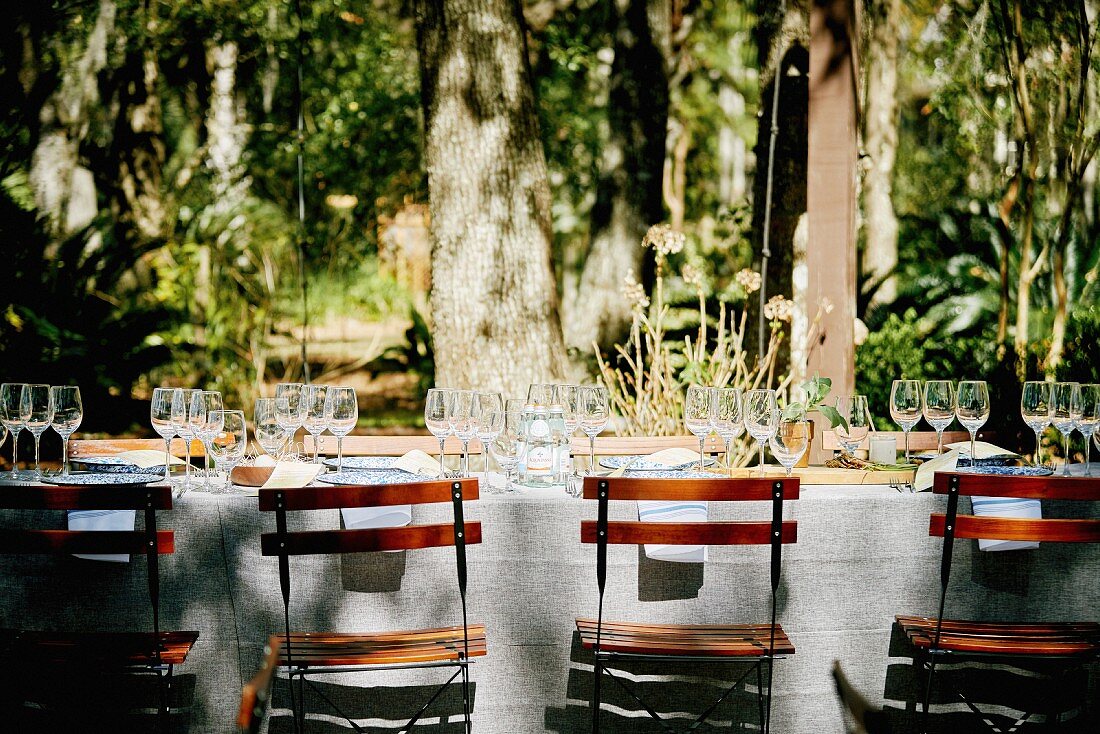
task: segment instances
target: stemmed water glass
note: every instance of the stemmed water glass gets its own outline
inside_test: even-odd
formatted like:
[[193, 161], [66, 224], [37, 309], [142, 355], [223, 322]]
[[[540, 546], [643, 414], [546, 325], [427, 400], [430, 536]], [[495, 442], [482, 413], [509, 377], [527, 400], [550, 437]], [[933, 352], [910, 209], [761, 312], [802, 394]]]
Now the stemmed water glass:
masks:
[[171, 460], [170, 446], [172, 438], [177, 434], [172, 415], [175, 389], [162, 387], [154, 389], [152, 396], [150, 408], [150, 419], [153, 430], [165, 440], [165, 481], [169, 482], [171, 478], [170, 472]]
[[480, 417], [476, 434], [480, 447], [480, 456], [487, 477], [489, 469], [487, 445], [502, 428], [504, 405], [502, 394], [495, 392], [478, 392], [476, 396]]
[[792, 421], [782, 423], [769, 439], [772, 454], [784, 468], [787, 477], [791, 476], [793, 468], [806, 452], [809, 444], [809, 425], [807, 421]]
[[430, 388], [427, 393], [424, 414], [426, 427], [439, 443], [440, 468], [439, 473], [440, 478], [446, 477], [444, 462], [445, 439], [453, 432], [449, 419], [453, 410], [454, 390], [447, 388]]
[[758, 442], [760, 474], [764, 475], [764, 443], [777, 433], [780, 416], [775, 390], [765, 389], [755, 389], [747, 392], [744, 397], [744, 416], [746, 431]]
[[743, 394], [740, 388], [721, 387], [723, 388], [712, 388], [712, 397], [714, 408], [712, 429], [724, 441], [724, 455], [727, 469], [732, 469], [731, 452], [732, 441], [737, 438], [744, 432], [743, 409]]
[[326, 397], [325, 413], [327, 426], [330, 432], [337, 437], [338, 458], [337, 471], [342, 470], [342, 439], [355, 428], [358, 420], [358, 405], [356, 393], [354, 388], [343, 386], [333, 386], [328, 389]]
[[585, 386], [580, 388], [580, 408], [579, 412], [582, 430], [589, 439], [590, 447], [590, 453], [589, 474], [595, 474], [594, 445], [595, 437], [604, 430], [610, 418], [609, 398], [607, 388], [600, 386]]
[[302, 397], [303, 426], [313, 439], [314, 447], [313, 463], [320, 463], [319, 448], [319, 437], [325, 430], [327, 426], [325, 409], [328, 390], [328, 385], [309, 384], [305, 386]]
[[707, 387], [696, 385], [688, 386], [684, 408], [684, 420], [687, 428], [699, 441], [699, 461], [698, 470], [702, 471], [704, 467], [704, 449], [706, 436], [711, 432], [715, 414], [715, 408], [711, 390]]
[[892, 418], [902, 429], [904, 433], [905, 449], [905, 461], [908, 465], [910, 460], [909, 445], [909, 433], [921, 418], [922, 410], [921, 386], [919, 380], [893, 380], [890, 398], [890, 413]]
[[1071, 436], [1077, 425], [1077, 420], [1080, 415], [1080, 392], [1078, 383], [1072, 382], [1058, 382], [1053, 385], [1052, 398], [1053, 409], [1052, 422], [1056, 429], [1063, 435], [1064, 453], [1065, 457], [1062, 475], [1068, 477], [1068, 468], [1070, 461], [1069, 443]]
[[575, 476], [576, 472], [572, 456], [571, 440], [580, 423], [580, 386], [575, 384], [561, 384], [555, 386], [553, 400], [555, 404], [561, 404], [564, 424], [565, 442], [568, 449], [565, 454], [569, 463], [568, 471]]
[[68, 440], [81, 424], [83, 415], [81, 397], [79, 387], [73, 386], [52, 386], [50, 390], [50, 400], [53, 417], [51, 424], [53, 428], [61, 437], [63, 445], [63, 452], [62, 471], [65, 476], [70, 475], [67, 448]]
[[193, 424], [190, 419], [190, 409], [192, 401], [196, 393], [201, 393], [201, 390], [191, 389], [178, 389], [173, 397], [172, 415], [176, 434], [183, 438], [185, 449], [185, 468], [184, 487], [189, 489], [191, 482], [191, 444], [195, 437]]
[[1080, 416], [1077, 423], [1077, 429], [1085, 439], [1085, 476], [1091, 476], [1090, 451], [1093, 436], [1100, 427], [1100, 384], [1091, 383], [1080, 385]]
[[1034, 431], [1036, 445], [1034, 462], [1036, 466], [1042, 466], [1041, 455], [1041, 433], [1051, 424], [1053, 417], [1053, 384], [1045, 381], [1026, 381], [1023, 387], [1021, 395], [1021, 415], [1026, 425]]
[[34, 437], [35, 445], [35, 465], [34, 474], [35, 478], [42, 478], [39, 452], [41, 435], [49, 428], [53, 418], [50, 394], [50, 386], [45, 384], [26, 384], [23, 389], [20, 405], [20, 412], [23, 424]]
[[[522, 419], [522, 413], [514, 411], [506, 411], [495, 415], [500, 417], [500, 430], [492, 439], [489, 444], [489, 453], [505, 473], [505, 481], [504, 490], [509, 490], [514, 480], [514, 474], [524, 447], [524, 441]], [[490, 493], [496, 493], [496, 489], [490, 484]]]
[[13, 456], [11, 478], [15, 478], [19, 476], [18, 465], [18, 438], [25, 426], [21, 414], [22, 391], [26, 387], [26, 383], [5, 383], [0, 386], [0, 419], [13, 437]]
[[547, 383], [534, 383], [529, 385], [527, 399], [527, 403], [531, 405], [538, 406], [548, 407], [553, 400], [555, 385]]
[[990, 413], [990, 400], [986, 381], [960, 381], [958, 385], [956, 415], [959, 421], [969, 432], [971, 437], [970, 466], [976, 466], [976, 433], [988, 420]]
[[462, 472], [463, 476], [469, 477], [469, 454], [468, 447], [470, 440], [476, 436], [479, 425], [480, 408], [476, 391], [463, 389], [454, 391], [451, 414], [448, 418], [454, 435], [462, 442]]
[[944, 430], [951, 424], [955, 417], [956, 401], [953, 383], [947, 380], [930, 380], [925, 383], [923, 397], [923, 415], [925, 419], [937, 433], [937, 454], [942, 453], [943, 447], [942, 435]]
[[276, 412], [278, 423], [285, 433], [288, 444], [293, 444], [294, 435], [302, 426], [304, 421], [303, 411], [304, 405], [302, 398], [305, 386], [301, 383], [279, 383], [276, 387], [275, 397], [276, 401]]
[[280, 450], [285, 442], [285, 432], [278, 420], [276, 409], [276, 398], [270, 397], [260, 397], [255, 400], [253, 416], [254, 434], [257, 442], [263, 450], [277, 462], [280, 458]]
[[870, 429], [867, 400], [865, 395], [855, 395], [848, 397], [838, 397], [836, 403], [836, 410], [846, 422], [836, 427], [835, 434], [838, 442], [843, 452], [852, 456], [867, 437]]
[[211, 490], [210, 477], [210, 460], [213, 440], [222, 431], [224, 404], [220, 392], [207, 390], [201, 390], [193, 397], [190, 409], [191, 417], [201, 417], [201, 423], [195, 423], [193, 428], [196, 438], [204, 445], [204, 463], [203, 488], [206, 492]]
[[218, 467], [226, 466], [226, 479], [222, 487], [211, 490], [212, 494], [229, 494], [232, 482], [232, 471], [244, 456], [247, 444], [247, 429], [243, 411], [237, 410], [214, 411], [214, 420], [222, 422], [222, 428], [216, 435], [211, 443], [212, 451]]

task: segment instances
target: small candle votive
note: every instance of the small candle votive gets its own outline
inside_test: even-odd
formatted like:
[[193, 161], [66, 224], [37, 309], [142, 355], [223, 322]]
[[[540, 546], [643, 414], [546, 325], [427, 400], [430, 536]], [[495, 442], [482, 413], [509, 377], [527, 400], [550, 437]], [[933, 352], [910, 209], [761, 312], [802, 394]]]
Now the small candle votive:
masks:
[[876, 463], [889, 464], [894, 464], [897, 460], [897, 440], [893, 437], [878, 437], [873, 435], [870, 437], [869, 460]]

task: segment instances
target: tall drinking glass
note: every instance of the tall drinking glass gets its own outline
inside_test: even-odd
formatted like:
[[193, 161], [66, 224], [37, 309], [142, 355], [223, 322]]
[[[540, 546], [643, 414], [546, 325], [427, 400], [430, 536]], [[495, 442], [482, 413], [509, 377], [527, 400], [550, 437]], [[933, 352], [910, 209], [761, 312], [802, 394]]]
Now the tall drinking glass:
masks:
[[1054, 426], [1063, 436], [1064, 454], [1065, 458], [1062, 475], [1068, 477], [1068, 467], [1071, 460], [1069, 446], [1070, 438], [1076, 427], [1077, 419], [1080, 414], [1080, 392], [1078, 383], [1072, 382], [1056, 382], [1053, 387], [1052, 396], [1053, 410], [1052, 421]]
[[51, 425], [61, 438], [63, 446], [63, 473], [66, 477], [70, 474], [67, 448], [68, 440], [81, 424], [83, 414], [81, 397], [79, 387], [73, 386], [55, 386], [50, 388], [50, 398], [53, 416]]
[[453, 397], [453, 406], [449, 420], [454, 434], [462, 443], [462, 470], [463, 476], [469, 477], [469, 454], [468, 447], [470, 440], [476, 436], [479, 424], [480, 408], [477, 399], [477, 392], [473, 390], [456, 390]]
[[[562, 408], [565, 427], [565, 441], [569, 450], [566, 455], [568, 456], [572, 474], [576, 476], [576, 468], [572, 458], [571, 440], [579, 426], [581, 413], [580, 406], [580, 386], [575, 384], [563, 384], [555, 386], [553, 399], [555, 404], [560, 404]], [[522, 411], [522, 405], [518, 410]]]
[[764, 475], [764, 445], [777, 433], [780, 417], [775, 390], [763, 389], [749, 390], [745, 395], [743, 409], [746, 431], [758, 442], [760, 475]]
[[1100, 384], [1091, 383], [1080, 385], [1080, 416], [1077, 423], [1077, 429], [1085, 439], [1085, 476], [1091, 476], [1091, 465], [1090, 460], [1092, 438], [1100, 427]]
[[445, 439], [453, 432], [449, 418], [453, 410], [454, 390], [447, 388], [430, 388], [427, 393], [424, 414], [426, 427], [439, 443], [440, 464], [439, 477], [442, 478], [446, 477], [444, 459]]
[[731, 451], [732, 441], [744, 433], [743, 406], [743, 394], [740, 388], [721, 387], [723, 388], [712, 388], [712, 397], [714, 402], [713, 431], [724, 441], [724, 456], [727, 470], [732, 470]]
[[18, 468], [18, 438], [24, 427], [21, 411], [22, 392], [27, 383], [3, 383], [0, 387], [0, 419], [13, 437], [13, 456], [11, 478], [15, 478], [19, 475]]
[[319, 452], [319, 437], [326, 430], [327, 422], [325, 408], [328, 389], [327, 385], [310, 384], [305, 386], [303, 394], [303, 425], [307, 432], [312, 436], [314, 445], [314, 463], [320, 463]]
[[595, 437], [604, 430], [610, 418], [609, 394], [606, 388], [601, 386], [586, 386], [581, 388], [580, 401], [581, 409], [581, 429], [589, 439], [590, 447], [590, 461], [588, 473], [595, 474], [594, 447]]
[[358, 406], [356, 393], [353, 387], [336, 386], [328, 388], [325, 411], [328, 429], [337, 437], [338, 459], [338, 471], [342, 470], [342, 439], [355, 428], [358, 420]]
[[919, 380], [893, 380], [890, 399], [890, 411], [892, 419], [903, 429], [905, 444], [905, 462], [909, 463], [910, 458], [909, 447], [909, 434], [912, 429], [920, 420], [922, 413], [921, 387]]
[[484, 470], [488, 475], [488, 459], [487, 444], [495, 437], [495, 433], [500, 431], [494, 420], [489, 420], [490, 416], [499, 415], [502, 422], [504, 406], [502, 394], [495, 392], [477, 392], [476, 396], [480, 417], [476, 434], [480, 444], [480, 456]]
[[[203, 490], [208, 491], [212, 489], [210, 482], [210, 469], [212, 442], [217, 435], [222, 431], [224, 419], [224, 403], [220, 392], [216, 391], [202, 390], [193, 400], [192, 409], [196, 415], [201, 414], [204, 421], [194, 429], [196, 436], [204, 446], [204, 459]], [[199, 400], [201, 405], [195, 406], [195, 399]]]
[[285, 431], [279, 423], [276, 412], [276, 398], [270, 397], [260, 397], [255, 400], [253, 416], [254, 434], [257, 442], [267, 455], [278, 461], [281, 453], [280, 449], [284, 445]]
[[809, 444], [809, 423], [805, 421], [791, 421], [781, 423], [774, 434], [769, 439], [772, 453], [780, 464], [784, 467], [786, 476], [790, 478], [794, 466], [804, 456]]
[[226, 471], [226, 479], [221, 488], [212, 489], [212, 494], [222, 494], [231, 493], [232, 479], [231, 475], [234, 468], [244, 456], [247, 444], [247, 429], [243, 411], [237, 410], [214, 411], [220, 415], [215, 415], [215, 420], [220, 420], [223, 426], [212, 442], [212, 450], [218, 467], [225, 465]]
[[959, 421], [969, 432], [971, 437], [970, 466], [976, 466], [976, 433], [988, 420], [990, 413], [990, 400], [986, 381], [960, 381], [958, 386], [956, 414]]
[[1021, 395], [1021, 415], [1026, 425], [1033, 430], [1035, 437], [1035, 455], [1034, 462], [1036, 466], [1042, 466], [1041, 455], [1041, 433], [1051, 424], [1053, 417], [1053, 404], [1052, 400], [1053, 384], [1045, 381], [1029, 381], [1024, 384]]
[[190, 389], [178, 389], [173, 398], [173, 419], [175, 423], [176, 433], [183, 439], [185, 447], [185, 468], [184, 487], [189, 489], [191, 482], [191, 445], [195, 436], [189, 413], [192, 401], [196, 394], [202, 390]]
[[176, 434], [176, 429], [173, 420], [173, 407], [175, 388], [160, 387], [154, 389], [150, 407], [150, 419], [153, 430], [165, 440], [165, 481], [169, 482], [171, 478], [170, 470], [171, 464], [170, 442]]
[[50, 386], [45, 384], [29, 384], [23, 387], [21, 405], [21, 417], [24, 425], [34, 438], [35, 444], [35, 465], [34, 474], [35, 478], [42, 478], [40, 463], [40, 440], [42, 435], [49, 427], [52, 421], [52, 406], [50, 396]]
[[278, 383], [275, 394], [277, 416], [280, 425], [287, 435], [287, 442], [292, 445], [295, 433], [304, 425], [304, 404], [302, 397], [305, 386], [301, 383]]
[[547, 383], [534, 383], [529, 386], [527, 398], [527, 403], [531, 405], [547, 407], [552, 403], [555, 385]]
[[956, 401], [953, 383], [947, 380], [930, 380], [925, 383], [923, 398], [923, 415], [925, 419], [937, 433], [937, 454], [942, 453], [943, 449], [942, 433], [955, 419]]
[[841, 417], [845, 419], [847, 427], [843, 425], [837, 426], [835, 433], [838, 442], [843, 452], [852, 455], [867, 438], [870, 428], [867, 398], [863, 395], [856, 395], [849, 397], [837, 397], [836, 408]]
[[[504, 490], [508, 490], [512, 485], [515, 479], [514, 474], [522, 453], [524, 444], [522, 413], [514, 411], [507, 411], [502, 414], [501, 429], [489, 444], [489, 452], [497, 463], [505, 473], [505, 481]], [[496, 488], [490, 484], [490, 493], [496, 493]]]
[[699, 463], [698, 468], [701, 472], [704, 467], [704, 452], [705, 440], [711, 431], [715, 414], [715, 407], [710, 388], [697, 385], [693, 385], [688, 387], [685, 399], [684, 412], [684, 419], [686, 427], [697, 439], [699, 443]]

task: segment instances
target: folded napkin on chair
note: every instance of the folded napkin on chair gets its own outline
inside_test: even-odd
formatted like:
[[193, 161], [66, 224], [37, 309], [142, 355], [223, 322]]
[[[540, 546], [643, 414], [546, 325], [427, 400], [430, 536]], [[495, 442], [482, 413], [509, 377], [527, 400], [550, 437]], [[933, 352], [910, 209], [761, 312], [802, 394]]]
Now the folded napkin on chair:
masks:
[[[363, 529], [404, 526], [411, 523], [411, 504], [381, 507], [347, 508], [341, 510], [345, 529]], [[438, 461], [421, 450], [412, 450], [397, 458], [392, 465], [395, 469], [422, 476], [429, 480], [439, 477], [439, 466]]]
[[[704, 501], [662, 501], [638, 500], [639, 520], [645, 522], [706, 522], [708, 515], [708, 503]], [[647, 557], [654, 560], [689, 563], [701, 563], [706, 561], [708, 556], [707, 545], [681, 545], [647, 544], [643, 547]], [[680, 448], [671, 448], [658, 451], [643, 458], [648, 461], [673, 467], [681, 466], [698, 458], [698, 454], [690, 449]], [[611, 475], [621, 476], [630, 469], [627, 462], [623, 467]]]

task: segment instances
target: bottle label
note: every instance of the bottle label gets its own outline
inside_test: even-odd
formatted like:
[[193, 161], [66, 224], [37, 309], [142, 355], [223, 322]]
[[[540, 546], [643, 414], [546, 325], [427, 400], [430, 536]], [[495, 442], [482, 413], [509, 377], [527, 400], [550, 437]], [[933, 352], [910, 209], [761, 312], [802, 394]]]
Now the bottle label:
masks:
[[552, 449], [548, 446], [539, 446], [535, 447], [531, 447], [527, 456], [527, 475], [543, 476], [550, 475], [553, 461], [553, 454]]
[[530, 435], [534, 438], [544, 438], [550, 435], [550, 430], [549, 423], [545, 420], [537, 419], [531, 422]]

